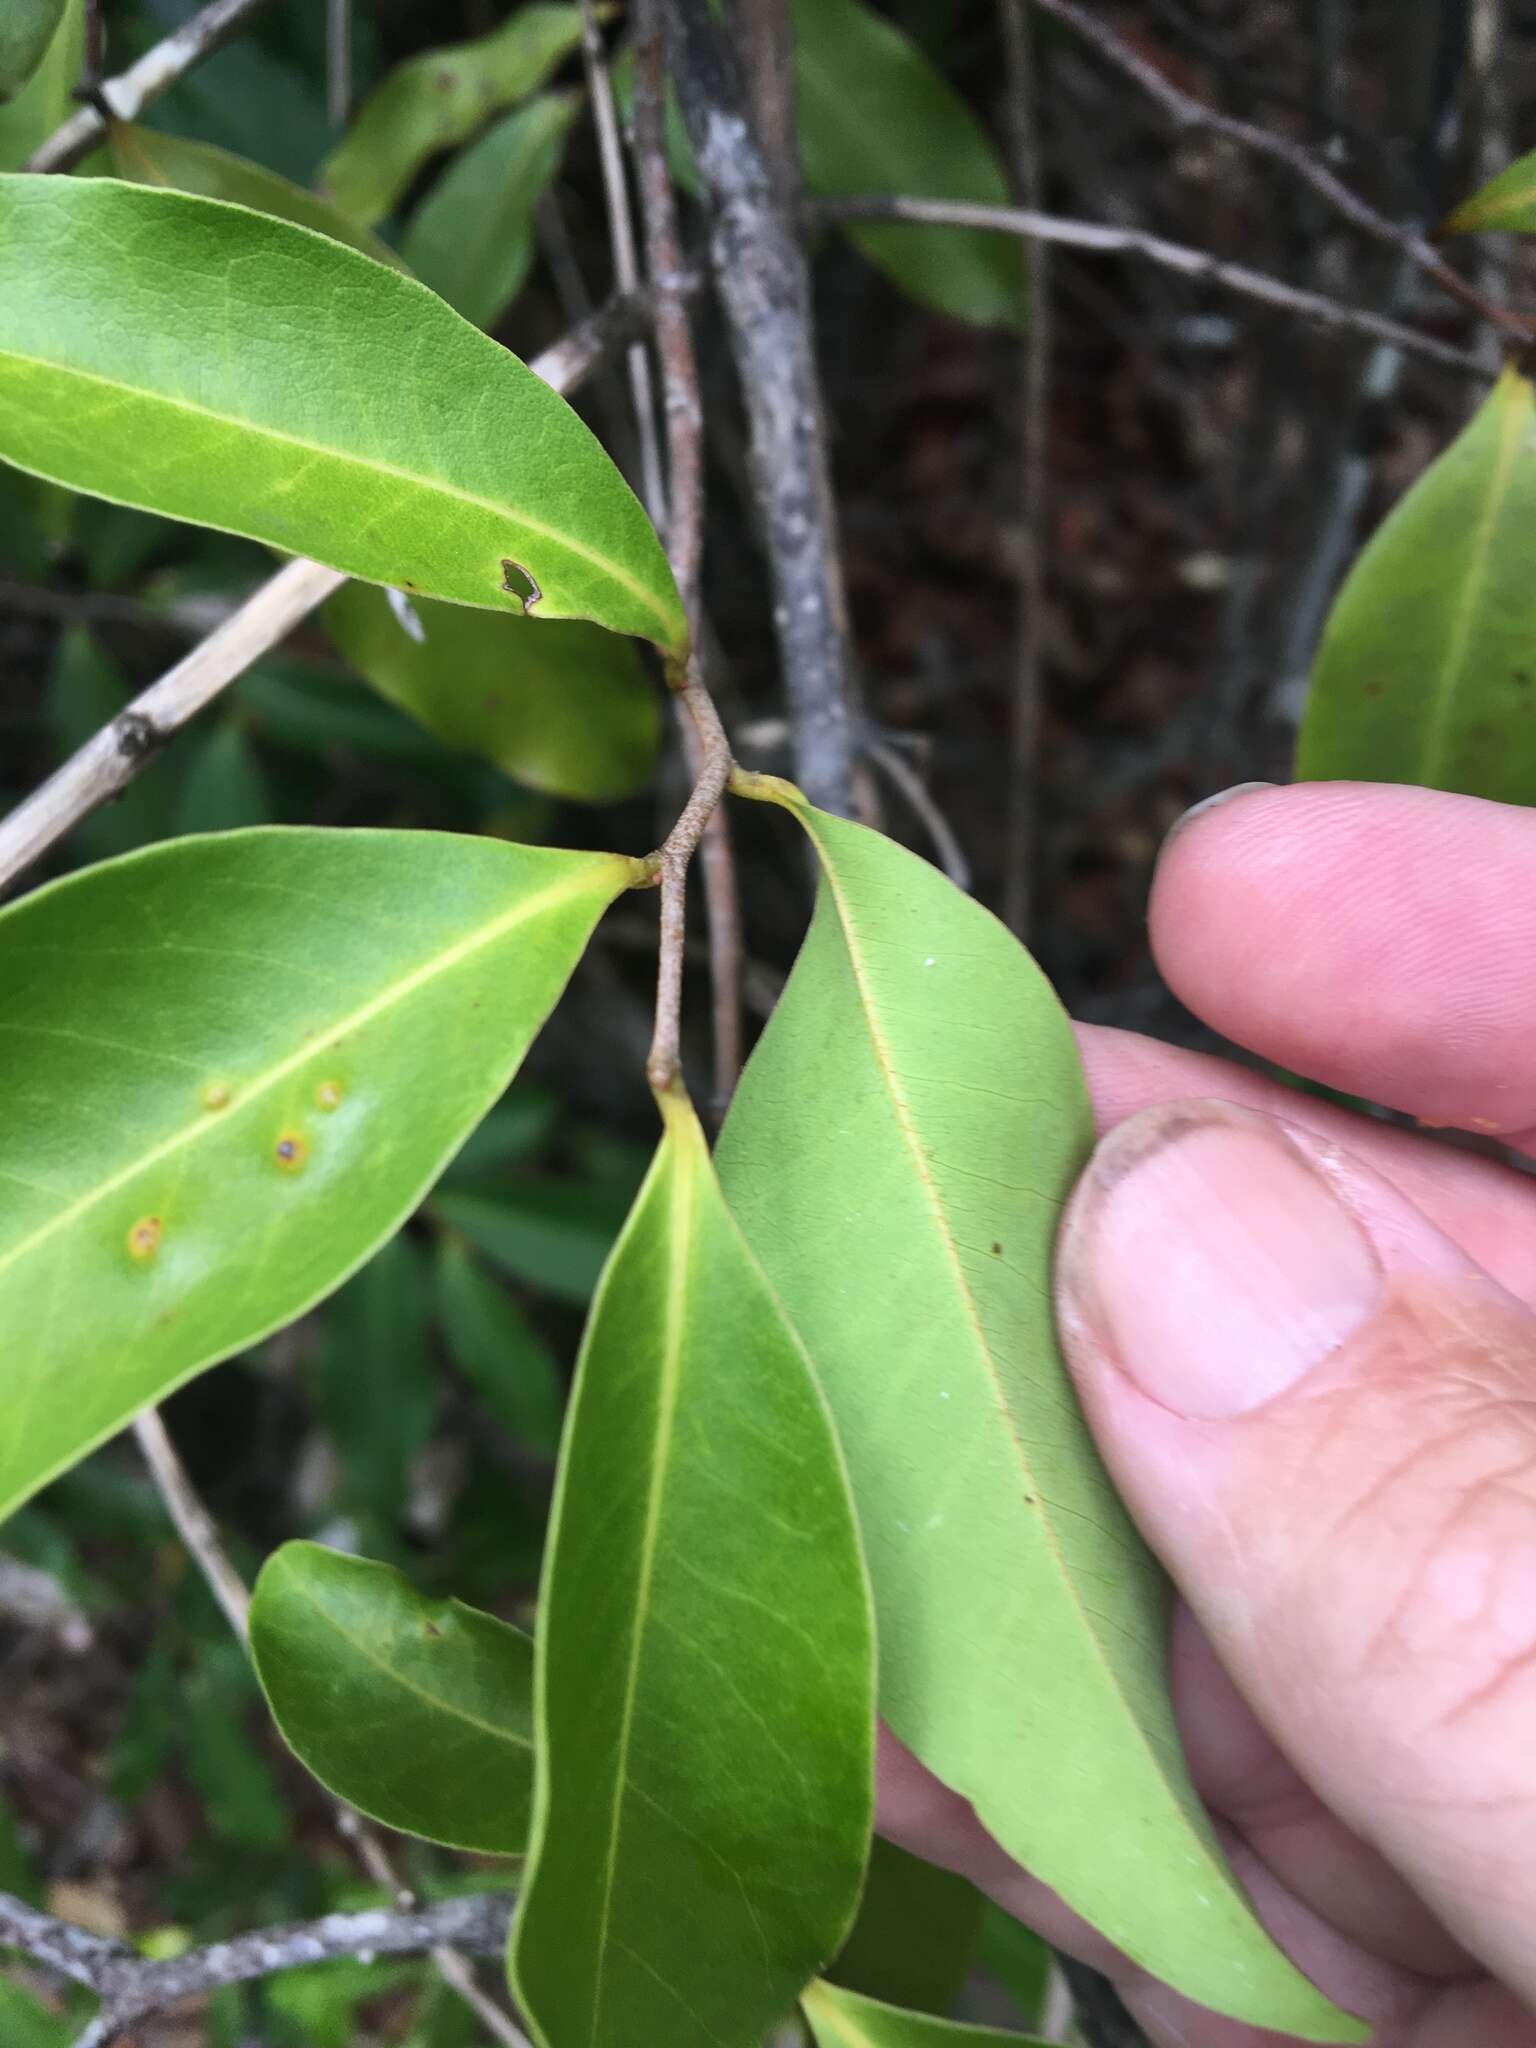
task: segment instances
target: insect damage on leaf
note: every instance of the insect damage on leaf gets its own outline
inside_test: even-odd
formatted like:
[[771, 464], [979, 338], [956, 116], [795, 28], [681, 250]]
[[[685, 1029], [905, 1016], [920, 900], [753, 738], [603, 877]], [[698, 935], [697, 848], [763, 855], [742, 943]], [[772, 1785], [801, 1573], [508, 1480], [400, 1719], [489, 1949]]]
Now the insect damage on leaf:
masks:
[[542, 596], [541, 588], [531, 572], [525, 566], [504, 557], [501, 563], [503, 574], [501, 587], [503, 591], [523, 598], [523, 608], [525, 613], [531, 612]]

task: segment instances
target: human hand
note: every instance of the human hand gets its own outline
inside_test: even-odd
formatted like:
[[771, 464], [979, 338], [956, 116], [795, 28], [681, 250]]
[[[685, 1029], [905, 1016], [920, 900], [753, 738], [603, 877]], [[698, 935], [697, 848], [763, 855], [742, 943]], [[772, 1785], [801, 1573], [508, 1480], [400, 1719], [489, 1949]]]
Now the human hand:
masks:
[[[1084, 1029], [1081, 1041], [1103, 1139], [1071, 1203], [1057, 1253], [1058, 1316], [1079, 1395], [1114, 1482], [1183, 1595], [1172, 1644], [1172, 1685], [1192, 1769], [1260, 1915], [1298, 1964], [1341, 2004], [1374, 2022], [1373, 2048], [1536, 2048], [1536, 1179], [1349, 1114], [1222, 1062], [1111, 1031]], [[1150, 930], [1161, 971], [1180, 998], [1223, 1034], [1295, 1072], [1438, 1123], [1487, 1132], [1536, 1157], [1536, 814], [1432, 791], [1327, 784], [1245, 791], [1187, 821], [1165, 853], [1153, 889]], [[1257, 2048], [1283, 2039], [1204, 2012], [1132, 1966], [1002, 1852], [962, 1801], [883, 1734], [879, 1827], [918, 1854], [964, 1872], [1008, 1910], [1110, 1975], [1158, 2048]]]

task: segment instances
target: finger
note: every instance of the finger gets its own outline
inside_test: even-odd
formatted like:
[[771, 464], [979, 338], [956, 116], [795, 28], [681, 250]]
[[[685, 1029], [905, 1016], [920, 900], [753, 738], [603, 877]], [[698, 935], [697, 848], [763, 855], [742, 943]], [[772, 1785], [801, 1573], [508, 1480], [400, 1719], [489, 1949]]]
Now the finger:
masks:
[[1536, 1829], [1536, 1400], [1536, 1317], [1496, 1286], [1382, 1179], [1323, 1141], [1231, 1105], [1198, 1101], [1147, 1112], [1120, 1126], [1101, 1147], [1070, 1206], [1058, 1263], [1061, 1322], [1083, 1405], [1118, 1486], [1260, 1720], [1322, 1800], [1385, 1855], [1461, 1941], [1529, 2001], [1536, 1998]]
[[1289, 1068], [1332, 1086], [1442, 1123], [1518, 1138], [1536, 1129], [1536, 1062], [1531, 1053], [1531, 1008], [1536, 979], [1536, 812], [1433, 791], [1351, 783], [1250, 790], [1192, 818], [1171, 839], [1159, 864], [1149, 912], [1158, 966], [1176, 994], [1219, 1032]]
[[1213, 1096], [1288, 1119], [1326, 1139], [1345, 1146], [1387, 1178], [1502, 1285], [1536, 1306], [1536, 1187], [1530, 1177], [1501, 1164], [1345, 1111], [1227, 1061], [1169, 1046], [1129, 1032], [1079, 1024], [1078, 1040], [1101, 1134], [1141, 1109], [1184, 1097]]

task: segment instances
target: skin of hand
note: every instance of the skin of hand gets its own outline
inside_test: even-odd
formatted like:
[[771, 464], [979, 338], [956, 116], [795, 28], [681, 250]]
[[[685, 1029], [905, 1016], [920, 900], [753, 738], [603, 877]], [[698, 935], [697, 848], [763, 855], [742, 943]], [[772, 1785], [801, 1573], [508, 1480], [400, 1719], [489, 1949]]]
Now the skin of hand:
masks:
[[[1339, 2004], [1371, 2021], [1373, 2048], [1536, 2048], [1536, 1177], [1330, 1105], [1227, 1063], [1106, 1030], [1084, 1029], [1081, 1042], [1102, 1138], [1067, 1211], [1057, 1251], [1058, 1316], [1069, 1366], [1107, 1468], [1180, 1592], [1170, 1677], [1192, 1771], [1262, 1919], [1289, 1953]], [[1536, 812], [1418, 789], [1323, 783], [1284, 789], [1247, 785], [1182, 820], [1160, 859], [1149, 915], [1154, 952], [1170, 988], [1216, 1031], [1296, 1074], [1536, 1156]], [[882, 1732], [880, 1830], [930, 1860], [964, 1872], [1005, 1908], [1109, 1975], [1157, 2048], [1280, 2048], [1285, 2039], [1205, 2012], [1146, 1977], [1006, 1856], [957, 1796]]]

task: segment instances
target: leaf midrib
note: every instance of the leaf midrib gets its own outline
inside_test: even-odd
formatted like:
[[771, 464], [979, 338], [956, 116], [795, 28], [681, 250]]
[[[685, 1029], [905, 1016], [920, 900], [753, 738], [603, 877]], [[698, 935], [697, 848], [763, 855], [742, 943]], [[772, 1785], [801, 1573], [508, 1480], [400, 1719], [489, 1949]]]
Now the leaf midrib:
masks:
[[[648, 589], [616, 561], [518, 507], [496, 501], [374, 457], [365, 456], [161, 392], [12, 348], [0, 348], [0, 360], [26, 365], [126, 394], [144, 404], [157, 405], [213, 422], [227, 430], [251, 434], [271, 442], [398, 481], [490, 513], [562, 547], [625, 588], [663, 625], [669, 646], [675, 637], [675, 623]], [[244, 527], [224, 529], [244, 533]]]
[[1501, 422], [1498, 452], [1485, 501], [1473, 536], [1466, 577], [1453, 612], [1445, 652], [1430, 693], [1430, 711], [1426, 728], [1421, 778], [1429, 787], [1436, 787], [1449, 737], [1452, 699], [1464, 665], [1482, 590], [1487, 578], [1498, 519], [1510, 487], [1513, 470], [1532, 405], [1532, 387], [1521, 379], [1511, 384], [1505, 419]]
[[649, 1480], [640, 1549], [633, 1626], [617, 1744], [613, 1809], [605, 1860], [589, 2042], [598, 2041], [606, 1985], [612, 1919], [635, 1708], [652, 1585], [654, 1581], [662, 1507], [675, 1432], [675, 1418], [681, 1383], [682, 1335], [691, 1262], [692, 1214], [696, 1169], [670, 1126], [664, 1141], [670, 1151], [671, 1187], [668, 1192], [668, 1274], [657, 1406], [657, 1445]]
[[1083, 1633], [1131, 1731], [1150, 1761], [1157, 1782], [1172, 1796], [1162, 1764], [1144, 1731], [1084, 1606], [1064, 1557], [1035, 1471], [1008, 1400], [948, 1223], [947, 1212], [918, 1139], [913, 1115], [900, 1089], [866, 970], [855, 942], [855, 926], [830, 855], [821, 863], [834, 901], [877, 1066], [888, 1093], [898, 1127], [931, 1210], [966, 1321], [970, 1326], [999, 1412], [1042, 1513], [1036, 1520], [1056, 1569], [1057, 1578], [1079, 1616]]
[[[246, 1084], [231, 1107], [236, 1115], [348, 1033], [358, 1029], [513, 929], [591, 887], [597, 870], [584, 869], [518, 903], [513, 909], [419, 966]], [[0, 1255], [0, 1279], [16, 1263], [146, 1171], [204, 1135], [212, 1136], [228, 1127], [230, 1116], [204, 1112], [86, 1193]]]
[[431, 1708], [451, 1716], [518, 1750], [532, 1753], [532, 1739], [489, 1722], [411, 1679], [341, 1624], [320, 1598], [301, 1584], [296, 1583], [289, 1590], [302, 1601], [366, 1662], [372, 1665], [403, 1690], [414, 1695]]

